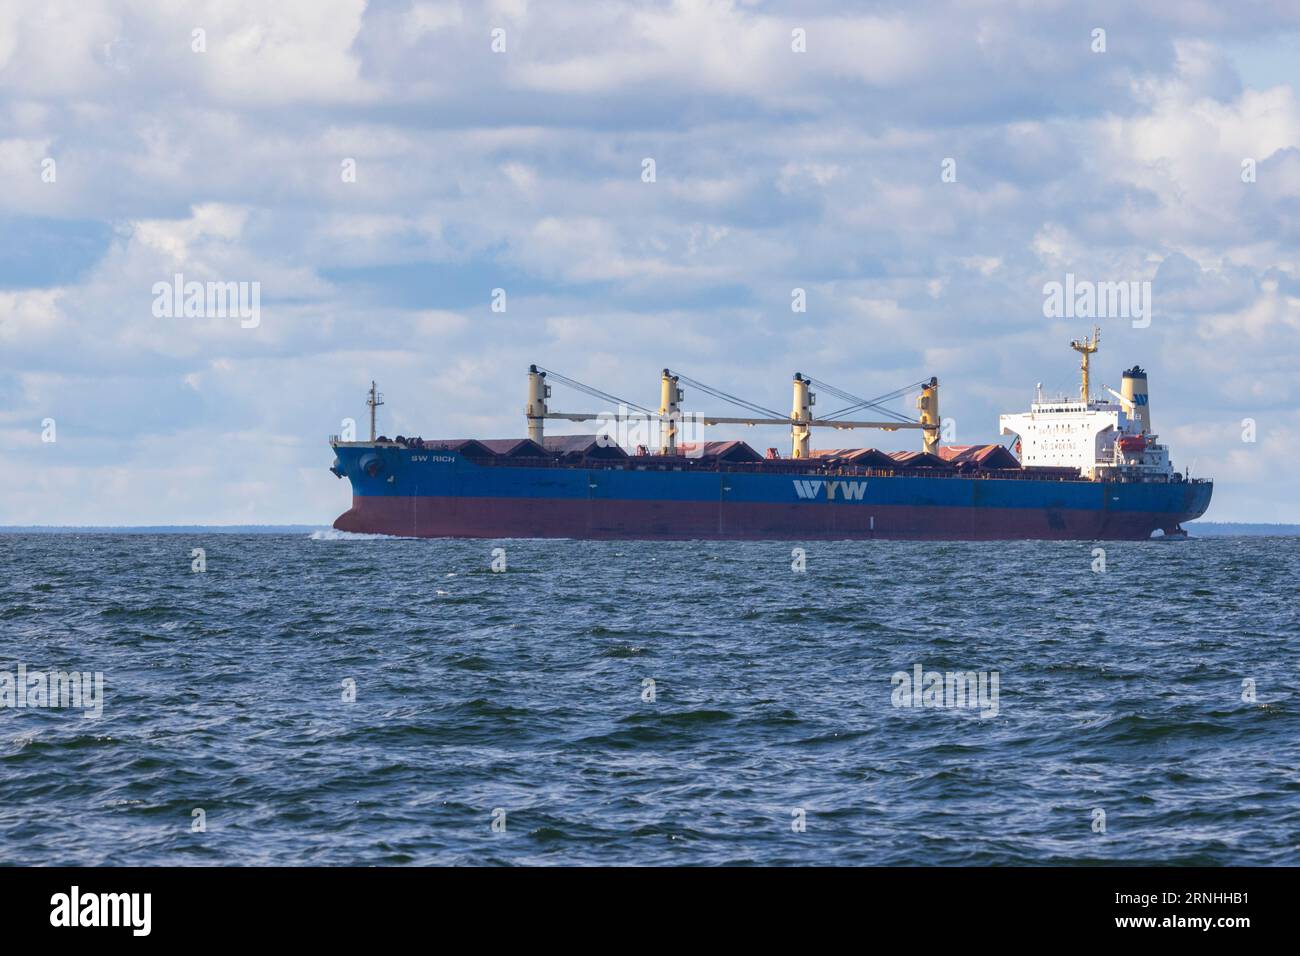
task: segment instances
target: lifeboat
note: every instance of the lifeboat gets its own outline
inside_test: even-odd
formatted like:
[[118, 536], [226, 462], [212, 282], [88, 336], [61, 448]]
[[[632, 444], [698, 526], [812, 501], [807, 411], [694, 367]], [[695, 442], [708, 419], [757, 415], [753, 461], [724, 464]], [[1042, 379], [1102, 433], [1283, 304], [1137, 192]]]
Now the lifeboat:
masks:
[[1145, 451], [1147, 447], [1147, 440], [1145, 436], [1137, 435], [1139, 436], [1124, 436], [1119, 438], [1117, 443], [1120, 451], [1126, 454], [1139, 454]]

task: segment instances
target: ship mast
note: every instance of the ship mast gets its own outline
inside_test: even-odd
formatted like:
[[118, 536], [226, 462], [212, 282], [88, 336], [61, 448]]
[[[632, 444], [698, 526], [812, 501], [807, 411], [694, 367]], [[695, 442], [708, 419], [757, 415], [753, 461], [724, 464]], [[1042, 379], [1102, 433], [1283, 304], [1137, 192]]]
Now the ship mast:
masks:
[[371, 386], [366, 404], [369, 408], [370, 422], [370, 441], [374, 442], [377, 436], [376, 423], [376, 412], [378, 407], [384, 404], [381, 394], [377, 393], [376, 383], [372, 380]]
[[1100, 331], [1099, 327], [1094, 327], [1093, 336], [1082, 340], [1075, 340], [1071, 342], [1071, 348], [1079, 352], [1082, 356], [1081, 369], [1082, 373], [1081, 396], [1085, 409], [1090, 399], [1089, 366], [1090, 355], [1099, 351]]

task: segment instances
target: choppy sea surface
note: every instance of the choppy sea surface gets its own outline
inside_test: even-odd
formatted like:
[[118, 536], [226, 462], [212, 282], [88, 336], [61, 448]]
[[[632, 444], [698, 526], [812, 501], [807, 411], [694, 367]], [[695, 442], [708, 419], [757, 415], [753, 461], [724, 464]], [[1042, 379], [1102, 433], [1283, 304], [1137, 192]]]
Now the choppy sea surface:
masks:
[[[1225, 537], [1137, 543], [811, 543], [800, 573], [791, 543], [450, 542], [318, 534], [188, 534], [0, 534], [0, 672], [35, 671], [103, 673], [103, 716], [88, 719], [75, 707], [0, 706], [0, 864], [34, 864], [1152, 864], [1300, 864], [1300, 538]], [[957, 685], [900, 707], [917, 664], [927, 672], [984, 675], [987, 706], [961, 706]], [[192, 570], [201, 547], [207, 570]]]

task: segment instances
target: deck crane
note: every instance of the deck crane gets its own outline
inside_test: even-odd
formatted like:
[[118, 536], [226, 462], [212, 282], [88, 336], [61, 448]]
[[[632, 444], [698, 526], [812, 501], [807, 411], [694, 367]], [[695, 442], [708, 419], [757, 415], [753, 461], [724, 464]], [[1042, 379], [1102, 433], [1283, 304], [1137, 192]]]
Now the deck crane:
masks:
[[[661, 455], [678, 454], [679, 424], [683, 419], [681, 404], [685, 396], [682, 383], [756, 414], [749, 416], [692, 415], [693, 420], [704, 425], [786, 426], [791, 428], [793, 459], [810, 458], [811, 428], [826, 427], [841, 430], [868, 428], [892, 431], [909, 429], [923, 431], [923, 451], [935, 454], [939, 438], [938, 378], [933, 378], [871, 400], [862, 399], [796, 373], [793, 380], [792, 410], [788, 417], [667, 369], [662, 372], [660, 407], [654, 411], [588, 386], [555, 372], [531, 365], [528, 374], [528, 399], [525, 411], [529, 438], [541, 444], [546, 420], [591, 421], [606, 419], [609, 413], [563, 413], [550, 411], [547, 401], [551, 395], [550, 379], [604, 401], [632, 410], [641, 416], [660, 422]], [[921, 420], [914, 421], [882, 407], [880, 403], [905, 394], [915, 388], [921, 389], [917, 404]], [[814, 384], [853, 404], [825, 418], [815, 417], [816, 394], [811, 390]], [[839, 416], [871, 407], [889, 416], [888, 420], [850, 420]]]

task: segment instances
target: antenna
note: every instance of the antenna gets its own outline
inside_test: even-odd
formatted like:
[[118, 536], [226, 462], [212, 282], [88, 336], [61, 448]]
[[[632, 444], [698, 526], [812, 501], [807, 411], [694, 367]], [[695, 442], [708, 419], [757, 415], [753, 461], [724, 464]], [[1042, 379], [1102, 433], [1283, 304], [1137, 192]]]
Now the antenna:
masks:
[[1099, 327], [1094, 327], [1092, 338], [1085, 338], [1081, 340], [1075, 340], [1071, 342], [1071, 348], [1079, 352], [1082, 357], [1081, 369], [1082, 373], [1081, 398], [1086, 408], [1090, 399], [1089, 392], [1089, 362], [1090, 356], [1098, 351], [1100, 340], [1100, 331]]
[[370, 441], [373, 443], [376, 439], [376, 411], [379, 406], [384, 405], [383, 396], [377, 392], [376, 384], [373, 379], [366, 404], [369, 408], [370, 420]]

